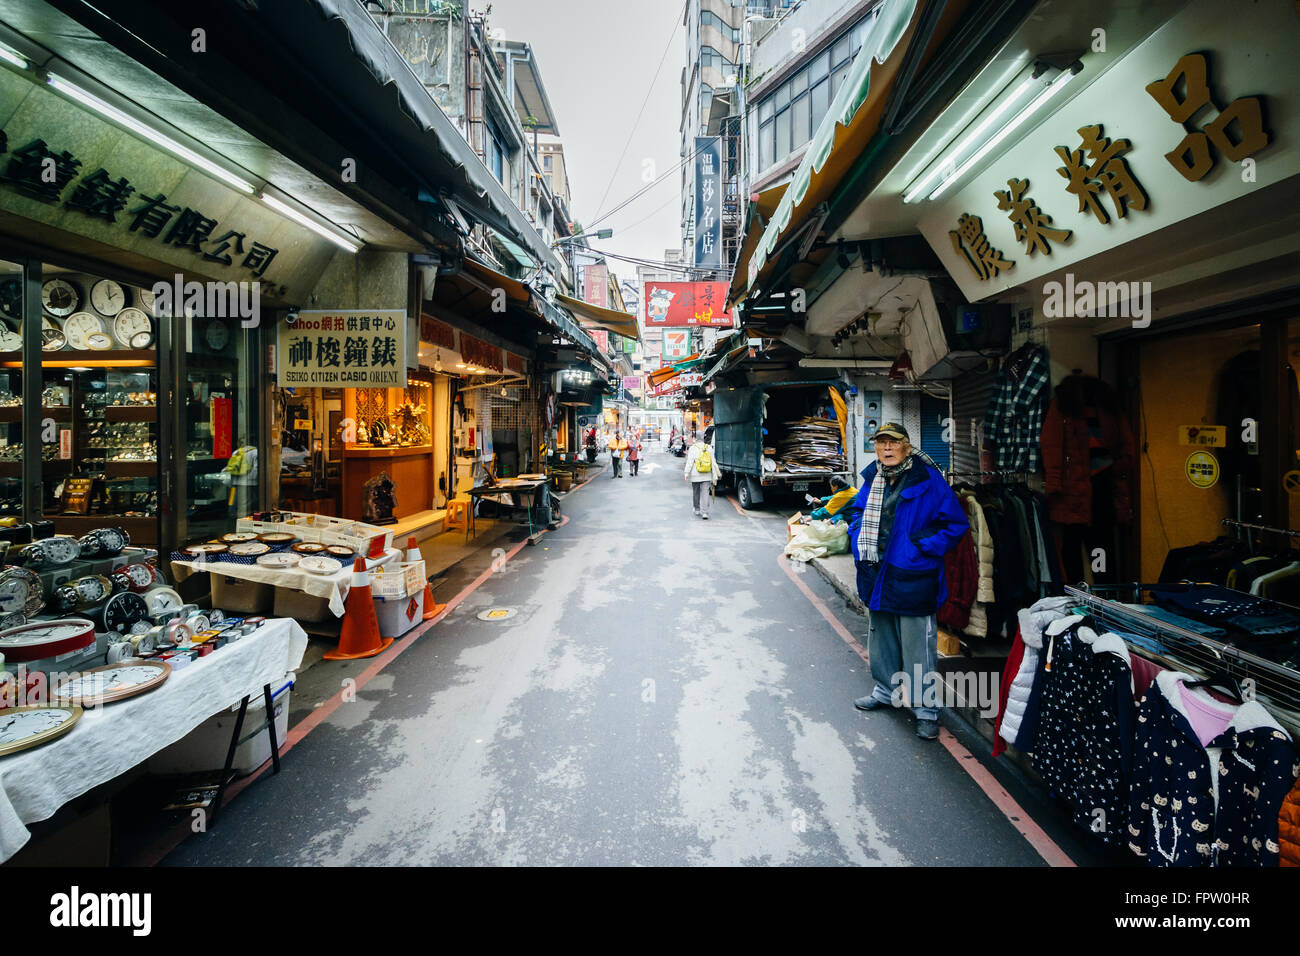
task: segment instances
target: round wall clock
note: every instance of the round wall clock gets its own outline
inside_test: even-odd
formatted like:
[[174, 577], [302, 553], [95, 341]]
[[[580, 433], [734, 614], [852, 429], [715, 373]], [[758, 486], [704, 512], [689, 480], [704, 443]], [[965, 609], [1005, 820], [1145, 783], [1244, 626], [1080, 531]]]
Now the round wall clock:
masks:
[[42, 329], [42, 351], [55, 351], [63, 349], [67, 346], [67, 339], [65, 334], [61, 330], [51, 327]]
[[303, 555], [319, 555], [325, 550], [325, 546], [315, 542], [302, 542], [291, 547], [293, 551]]
[[103, 623], [106, 630], [129, 631], [134, 624], [144, 621], [149, 615], [148, 605], [142, 596], [131, 592], [122, 592], [108, 598], [103, 607]]
[[6, 326], [0, 326], [0, 352], [12, 352], [21, 351], [23, 342], [21, 332], [11, 329]]
[[265, 554], [257, 558], [257, 565], [278, 569], [286, 569], [294, 567], [299, 563], [300, 559], [298, 555], [287, 552]]
[[[63, 323], [63, 331], [72, 350], [85, 350], [93, 347], [90, 342], [92, 337], [107, 338], [107, 330], [102, 319], [88, 312], [78, 312], [69, 316]], [[112, 347], [110, 338], [108, 347]]]
[[237, 543], [230, 546], [229, 553], [236, 556], [243, 557], [254, 557], [265, 554], [270, 550], [270, 546], [264, 543], [256, 541], [243, 542]]
[[22, 281], [17, 278], [10, 278], [0, 281], [0, 314], [19, 320], [22, 316]]
[[232, 532], [221, 535], [220, 540], [227, 544], [235, 544], [248, 542], [256, 540], [259, 536], [254, 532]]
[[35, 622], [0, 632], [0, 650], [9, 664], [33, 661], [82, 649], [94, 643], [94, 625], [92, 621], [82, 618], [66, 618], [51, 621]]
[[183, 599], [175, 589], [168, 587], [160, 587], [145, 592], [143, 596], [150, 614], [154, 616], [179, 609], [184, 605]]
[[258, 540], [270, 545], [275, 546], [283, 545], [296, 540], [295, 535], [287, 532], [267, 532], [262, 534], [258, 535]]
[[97, 706], [121, 700], [155, 689], [167, 680], [171, 672], [171, 666], [165, 661], [140, 661], [136, 662], [112, 664], [83, 672], [76, 677], [58, 685], [50, 696], [55, 703]]
[[0, 711], [0, 755], [7, 755], [28, 749], [54, 740], [70, 731], [82, 715], [82, 708], [75, 706], [28, 706]]
[[54, 278], [45, 282], [42, 287], [42, 302], [45, 309], [55, 316], [61, 318], [68, 316], [75, 312], [81, 305], [82, 297], [80, 290], [70, 281], [60, 278]]
[[141, 347], [134, 344], [137, 339], [146, 335], [151, 345], [154, 336], [152, 321], [147, 313], [137, 308], [129, 307], [119, 310], [113, 322], [113, 334], [117, 341], [124, 347]]
[[343, 566], [341, 562], [329, 557], [314, 556], [301, 559], [299, 565], [300, 569], [309, 573], [321, 575], [333, 575], [342, 570]]
[[194, 558], [223, 553], [228, 550], [228, 545], [217, 542], [209, 542], [188, 546], [182, 549], [183, 552]]
[[91, 287], [90, 298], [93, 308], [101, 314], [107, 317], [113, 317], [120, 313], [126, 304], [126, 293], [122, 286], [113, 280], [104, 279], [97, 282]]
[[215, 352], [222, 352], [230, 342], [230, 331], [226, 323], [215, 318], [207, 324], [205, 331], [205, 340], [209, 348]]

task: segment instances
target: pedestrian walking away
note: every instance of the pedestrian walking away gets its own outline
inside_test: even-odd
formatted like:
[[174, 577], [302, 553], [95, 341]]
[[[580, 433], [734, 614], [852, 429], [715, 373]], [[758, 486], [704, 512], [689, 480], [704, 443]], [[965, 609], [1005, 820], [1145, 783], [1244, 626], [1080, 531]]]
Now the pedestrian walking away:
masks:
[[627, 455], [629, 466], [629, 472], [631, 476], [636, 476], [638, 473], [639, 462], [642, 445], [639, 434], [634, 433], [628, 440], [628, 446]]
[[612, 478], [622, 478], [622, 461], [628, 450], [627, 440], [623, 437], [621, 431], [616, 430], [609, 442], [613, 472]]
[[712, 446], [713, 428], [711, 426], [705, 430], [703, 438], [690, 446], [685, 457], [684, 479], [691, 484], [694, 514], [706, 520], [709, 516], [709, 510], [713, 495], [713, 486], [721, 477], [721, 473], [717, 465]]
[[906, 428], [889, 422], [878, 429], [874, 437], [877, 460], [862, 471], [863, 484], [849, 508], [849, 539], [856, 565], [858, 594], [869, 612], [868, 656], [875, 686], [871, 694], [854, 701], [858, 710], [871, 711], [892, 705], [899, 706], [905, 695], [917, 718], [916, 733], [925, 740], [938, 738], [938, 708], [922, 698], [922, 687], [936, 686], [937, 652], [937, 611], [947, 598], [942, 557], [958, 543], [969, 527], [965, 512], [939, 470], [924, 452], [912, 448]]

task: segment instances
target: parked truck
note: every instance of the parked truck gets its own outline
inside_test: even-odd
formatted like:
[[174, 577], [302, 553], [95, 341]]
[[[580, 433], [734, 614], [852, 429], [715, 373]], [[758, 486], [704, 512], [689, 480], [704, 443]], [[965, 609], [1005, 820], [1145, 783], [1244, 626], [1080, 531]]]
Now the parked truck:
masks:
[[[713, 394], [714, 441], [715, 457], [725, 484], [734, 484], [741, 507], [748, 510], [774, 495], [829, 494], [829, 480], [837, 474], [852, 481], [839, 439], [838, 423], [831, 408], [830, 389], [837, 387], [835, 383], [823, 381], [764, 384], [738, 388], [718, 388]], [[803, 441], [802, 446], [815, 445], [819, 450], [814, 457], [798, 464], [782, 457], [780, 451], [791, 446], [791, 423], [816, 418], [826, 422], [823, 430], [832, 437], [827, 441]]]

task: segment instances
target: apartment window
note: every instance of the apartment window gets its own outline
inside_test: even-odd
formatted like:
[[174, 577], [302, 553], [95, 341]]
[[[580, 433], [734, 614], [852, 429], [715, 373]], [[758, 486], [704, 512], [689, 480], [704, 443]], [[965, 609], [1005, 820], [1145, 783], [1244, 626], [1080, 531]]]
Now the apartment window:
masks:
[[706, 10], [701, 12], [700, 21], [701, 27], [710, 26], [718, 30], [723, 36], [728, 38], [734, 43], [740, 43], [740, 30], [728, 24], [714, 12]]
[[758, 148], [759, 170], [767, 169], [810, 140], [822, 122], [839, 87], [848, 73], [861, 42], [874, 19], [874, 14], [864, 18], [796, 73], [767, 95], [758, 105]]
[[506, 141], [497, 124], [489, 113], [486, 117], [486, 128], [487, 132], [485, 145], [487, 164], [489, 168], [501, 184], [507, 185], [506, 173], [509, 163], [509, 152]]
[[735, 64], [728, 60], [718, 51], [710, 46], [703, 46], [701, 50], [700, 67], [711, 67], [724, 74], [735, 69]]
[[553, 168], [553, 155], [548, 153], [543, 155], [542, 159], [543, 161], [543, 170], [550, 172]]

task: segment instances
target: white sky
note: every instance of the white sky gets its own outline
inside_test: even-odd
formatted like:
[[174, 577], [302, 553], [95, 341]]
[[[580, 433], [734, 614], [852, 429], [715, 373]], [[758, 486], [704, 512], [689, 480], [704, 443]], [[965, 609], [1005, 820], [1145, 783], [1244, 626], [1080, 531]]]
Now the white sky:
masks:
[[[666, 248], [680, 248], [680, 136], [681, 72], [686, 58], [682, 22], [683, 0], [491, 0], [488, 27], [494, 35], [531, 43], [564, 146], [572, 197], [571, 215], [586, 228], [614, 228], [614, 238], [591, 243], [604, 251], [661, 260]], [[653, 168], [649, 179], [674, 171], [628, 206], [593, 225], [595, 219], [646, 186], [642, 171]], [[667, 55], [639, 122], [631, 128], [667, 46]], [[622, 279], [635, 279], [635, 265], [611, 260], [613, 271]], [[476, 13], [488, 7], [484, 0], [471, 0], [470, 9]]]

